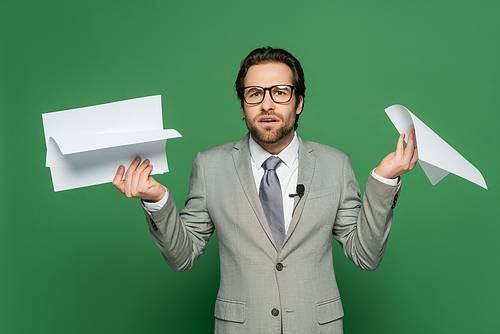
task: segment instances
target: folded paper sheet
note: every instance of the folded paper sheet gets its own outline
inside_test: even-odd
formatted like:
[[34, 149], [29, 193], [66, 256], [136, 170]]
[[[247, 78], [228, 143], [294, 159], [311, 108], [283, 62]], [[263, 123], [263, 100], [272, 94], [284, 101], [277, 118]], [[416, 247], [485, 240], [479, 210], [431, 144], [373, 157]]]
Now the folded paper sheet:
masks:
[[481, 173], [469, 162], [406, 108], [400, 105], [394, 105], [385, 109], [387, 114], [399, 132], [408, 134], [411, 128], [415, 128], [416, 143], [418, 147], [419, 159], [419, 163], [430, 181], [434, 186], [450, 172], [468, 180], [486, 189], [487, 187], [484, 179]]
[[167, 130], [163, 129], [161, 102], [161, 96], [158, 95], [63, 111], [48, 113], [42, 115], [47, 151], [46, 166], [50, 167], [55, 191], [59, 191], [110, 182], [112, 181], [119, 165], [128, 166], [137, 155], [150, 160], [154, 167], [152, 174], [160, 174], [168, 171], [165, 147], [167, 139], [182, 136], [175, 130], [171, 129]]

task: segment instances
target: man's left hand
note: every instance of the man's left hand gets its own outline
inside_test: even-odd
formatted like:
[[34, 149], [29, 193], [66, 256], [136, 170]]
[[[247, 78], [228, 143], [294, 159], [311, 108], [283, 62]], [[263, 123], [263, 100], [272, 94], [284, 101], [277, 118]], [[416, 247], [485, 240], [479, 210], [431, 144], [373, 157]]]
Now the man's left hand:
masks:
[[405, 135], [403, 132], [399, 137], [396, 151], [391, 153], [384, 158], [380, 164], [375, 170], [375, 173], [380, 176], [384, 177], [388, 179], [393, 179], [413, 169], [418, 160], [418, 149], [415, 145], [415, 130], [411, 128], [406, 147], [404, 147], [404, 141]]

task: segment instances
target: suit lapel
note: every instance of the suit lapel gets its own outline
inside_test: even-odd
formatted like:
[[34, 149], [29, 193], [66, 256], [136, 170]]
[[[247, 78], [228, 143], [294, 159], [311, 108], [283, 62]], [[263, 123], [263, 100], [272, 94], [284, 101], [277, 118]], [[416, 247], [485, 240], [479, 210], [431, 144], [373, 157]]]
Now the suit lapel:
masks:
[[303, 184], [305, 188], [303, 198], [295, 197], [294, 210], [288, 231], [284, 241], [283, 247], [287, 242], [297, 225], [300, 218], [310, 190], [314, 173], [316, 160], [313, 150], [309, 144], [298, 135], [299, 142], [298, 161], [298, 169], [297, 184]]
[[234, 146], [232, 155], [238, 177], [245, 194], [261, 226], [276, 249], [277, 249], [270, 229], [262, 207], [258, 193], [256, 188], [251, 165], [251, 160], [248, 142], [249, 134], [243, 138], [234, 145]]

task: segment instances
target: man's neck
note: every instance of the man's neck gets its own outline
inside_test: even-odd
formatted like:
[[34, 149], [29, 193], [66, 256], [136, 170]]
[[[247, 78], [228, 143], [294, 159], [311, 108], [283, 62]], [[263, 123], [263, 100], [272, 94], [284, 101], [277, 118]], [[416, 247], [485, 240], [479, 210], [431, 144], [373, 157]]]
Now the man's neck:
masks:
[[252, 139], [264, 149], [272, 155], [277, 155], [285, 149], [292, 141], [294, 137], [294, 131], [292, 131], [279, 141], [275, 143], [265, 143], [261, 141], [260, 141], [253, 136], [252, 135]]
[[[299, 144], [298, 135], [294, 132], [294, 137], [289, 145], [284, 149], [277, 155], [283, 162], [285, 166], [291, 167], [298, 156]], [[271, 153], [267, 151], [254, 140], [251, 135], [249, 138], [249, 149], [252, 162], [257, 168], [261, 167], [263, 162], [268, 159]]]

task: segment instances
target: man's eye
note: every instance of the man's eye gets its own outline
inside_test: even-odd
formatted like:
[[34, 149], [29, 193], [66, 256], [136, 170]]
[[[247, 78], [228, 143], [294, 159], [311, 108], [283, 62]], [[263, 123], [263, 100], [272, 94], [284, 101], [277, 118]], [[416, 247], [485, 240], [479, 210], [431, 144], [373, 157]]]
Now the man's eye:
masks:
[[253, 91], [255, 92], [250, 92], [250, 96], [253, 97], [259, 97], [263, 94], [262, 93], [261, 91]]

